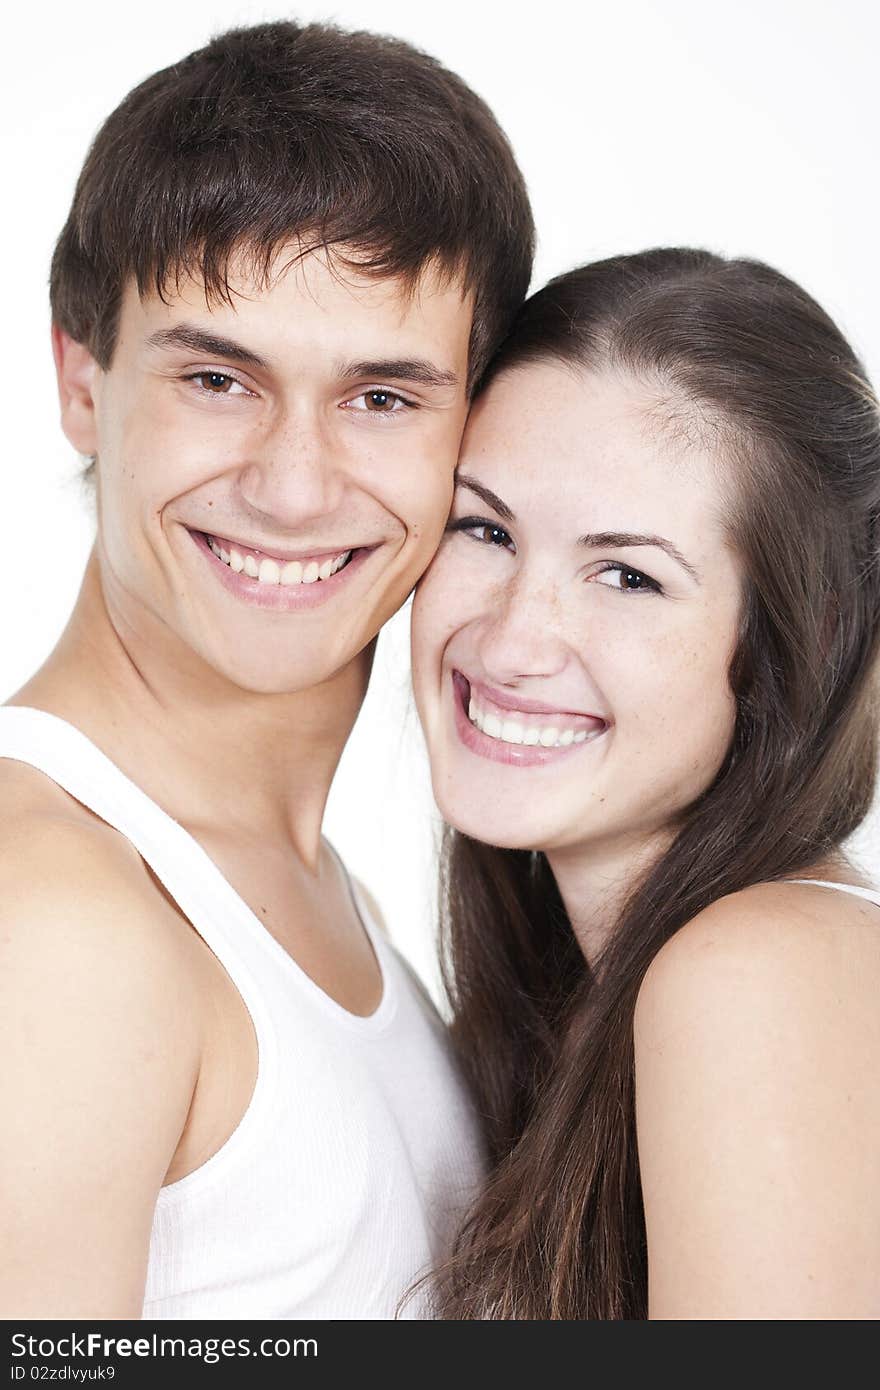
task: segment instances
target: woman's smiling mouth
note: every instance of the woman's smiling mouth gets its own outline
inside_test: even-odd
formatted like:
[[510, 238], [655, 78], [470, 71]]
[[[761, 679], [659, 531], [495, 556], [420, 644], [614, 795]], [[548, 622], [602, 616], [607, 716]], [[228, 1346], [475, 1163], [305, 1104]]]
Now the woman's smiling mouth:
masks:
[[468, 678], [455, 669], [452, 674], [452, 690], [456, 728], [462, 741], [473, 752], [496, 761], [522, 766], [542, 765], [554, 761], [604, 733], [609, 726], [609, 722], [598, 716], [563, 711], [490, 688]]

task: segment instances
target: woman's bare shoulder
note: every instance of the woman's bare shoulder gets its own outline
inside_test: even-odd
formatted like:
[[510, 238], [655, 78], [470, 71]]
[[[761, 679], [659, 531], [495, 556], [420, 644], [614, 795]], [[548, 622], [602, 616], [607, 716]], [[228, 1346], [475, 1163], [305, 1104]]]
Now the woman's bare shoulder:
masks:
[[[880, 906], [863, 897], [815, 883], [773, 882], [753, 886], [714, 902], [683, 927], [662, 947], [647, 972], [639, 994], [638, 1013], [643, 1023], [654, 1008], [673, 996], [677, 1008], [693, 993], [695, 1001], [723, 995], [729, 1007], [734, 1001], [730, 996], [770, 988], [777, 1006], [815, 985], [826, 998], [833, 981], [848, 995], [873, 995], [880, 981]], [[723, 1026], [728, 1007], [718, 1022]]]
[[880, 907], [854, 895], [809, 884], [774, 883], [757, 886], [712, 904], [661, 949], [641, 984], [634, 1029], [638, 1146], [648, 1234], [652, 1317], [876, 1317], [878, 1310], [869, 1284], [879, 1276], [880, 1216], [875, 1215], [876, 1172], [880, 1166], [880, 1009]]

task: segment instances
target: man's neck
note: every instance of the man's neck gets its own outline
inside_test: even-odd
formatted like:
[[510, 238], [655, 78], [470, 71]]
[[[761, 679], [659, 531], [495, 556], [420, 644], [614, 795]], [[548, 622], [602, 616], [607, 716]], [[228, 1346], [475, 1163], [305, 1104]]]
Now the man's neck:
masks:
[[68, 720], [95, 742], [136, 784], [190, 831], [221, 828], [251, 841], [286, 842], [311, 869], [317, 865], [324, 807], [335, 770], [365, 694], [372, 650], [319, 686], [282, 695], [249, 692], [231, 684], [207, 666], [168, 631], [139, 622], [136, 633], [107, 610], [96, 559], [92, 555], [70, 623], [46, 663], [10, 702], [41, 708]]

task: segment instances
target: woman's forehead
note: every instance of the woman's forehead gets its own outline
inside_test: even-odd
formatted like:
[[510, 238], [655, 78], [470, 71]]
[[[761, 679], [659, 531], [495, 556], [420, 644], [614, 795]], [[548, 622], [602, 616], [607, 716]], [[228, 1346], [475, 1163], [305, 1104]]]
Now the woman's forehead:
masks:
[[638, 494], [697, 493], [710, 505], [717, 502], [727, 474], [724, 429], [692, 403], [659, 382], [616, 370], [576, 369], [553, 360], [520, 364], [501, 373], [475, 403], [465, 434], [459, 467], [461, 474], [491, 478], [499, 485], [549, 498], [563, 491], [570, 499], [598, 488], [610, 496], [634, 488]]

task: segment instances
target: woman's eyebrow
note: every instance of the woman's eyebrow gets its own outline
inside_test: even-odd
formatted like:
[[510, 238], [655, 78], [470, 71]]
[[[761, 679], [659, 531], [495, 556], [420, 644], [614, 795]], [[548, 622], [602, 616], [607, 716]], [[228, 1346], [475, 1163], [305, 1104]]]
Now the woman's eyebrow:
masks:
[[457, 472], [455, 478], [456, 486], [465, 488], [474, 493], [489, 506], [503, 519], [513, 523], [516, 519], [512, 510], [494, 493], [472, 477]]
[[[606, 532], [585, 533], [578, 538], [578, 544], [590, 548], [649, 546], [660, 548], [679, 564], [698, 586], [702, 581], [698, 572], [672, 542], [660, 536], [625, 532]], [[465, 488], [479, 497], [503, 519], [511, 523], [516, 521], [514, 512], [493, 492], [471, 476], [456, 472], [456, 487]]]
[[578, 538], [578, 544], [591, 548], [646, 546], [651, 546], [660, 548], [676, 561], [698, 585], [702, 582], [699, 573], [685, 558], [673, 543], [660, 536], [620, 532], [598, 532], [584, 534]]

